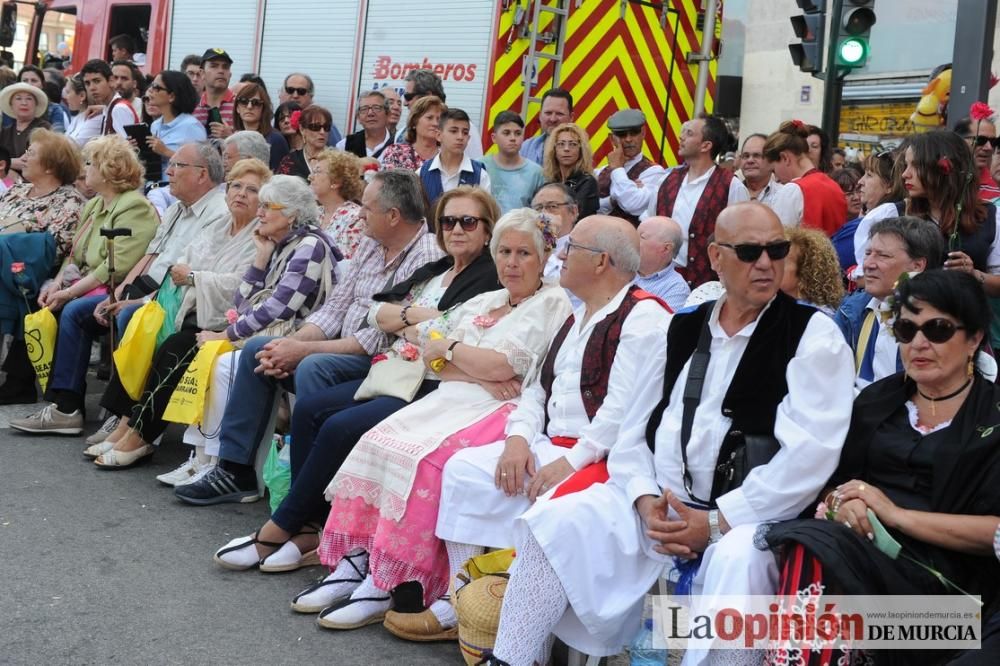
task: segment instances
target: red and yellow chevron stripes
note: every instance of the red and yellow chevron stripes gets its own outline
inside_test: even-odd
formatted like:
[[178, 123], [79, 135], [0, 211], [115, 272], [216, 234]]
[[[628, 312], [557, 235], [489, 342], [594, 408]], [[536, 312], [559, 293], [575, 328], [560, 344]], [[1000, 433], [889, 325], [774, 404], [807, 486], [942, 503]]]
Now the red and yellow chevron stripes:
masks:
[[[647, 118], [646, 151], [655, 160], [672, 166], [677, 163], [676, 152], [681, 124], [691, 117], [698, 66], [685, 63], [685, 54], [699, 52], [701, 33], [695, 29], [700, 0], [667, 0], [667, 6], [678, 11], [668, 13], [666, 29], [661, 28], [658, 12], [653, 8], [628, 2], [624, 20], [621, 16], [621, 3], [617, 0], [583, 0], [577, 8], [576, 0], [564, 2], [570, 7], [560, 84], [573, 94], [576, 120], [590, 135], [597, 165], [612, 148], [606, 124], [609, 115], [623, 108], [639, 108]], [[507, 11], [501, 11], [495, 45], [492, 84], [488, 92], [487, 105], [490, 114], [484, 123], [488, 128], [497, 114], [508, 109], [520, 112], [524, 81], [522, 71], [529, 46], [528, 39], [514, 39], [510, 52], [505, 52], [518, 1], [514, 0]], [[540, 59], [535, 96], [552, 86], [554, 66], [551, 61]], [[706, 111], [712, 111], [715, 91], [716, 63], [713, 59], [710, 64]], [[539, 105], [533, 103], [528, 112], [526, 136], [537, 134]], [[552, 13], [542, 14], [541, 31], [556, 29]], [[530, 21], [531, 3], [545, 0], [519, 0]], [[676, 51], [671, 52], [676, 24]], [[553, 54], [555, 46], [550, 44], [543, 50]], [[662, 155], [660, 148], [664, 136]]]

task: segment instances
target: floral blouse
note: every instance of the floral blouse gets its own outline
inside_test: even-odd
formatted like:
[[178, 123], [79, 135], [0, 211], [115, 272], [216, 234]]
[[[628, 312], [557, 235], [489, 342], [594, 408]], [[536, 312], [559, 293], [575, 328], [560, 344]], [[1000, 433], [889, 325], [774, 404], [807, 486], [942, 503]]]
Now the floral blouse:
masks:
[[347, 201], [335, 210], [328, 221], [325, 212], [320, 208], [320, 219], [322, 228], [333, 238], [345, 259], [351, 259], [364, 235], [365, 227], [364, 221], [359, 218], [360, 206], [355, 202]]
[[389, 145], [383, 152], [380, 159], [384, 169], [400, 168], [401, 169], [414, 170], [420, 169], [425, 160], [416, 152], [412, 145], [404, 143]]
[[32, 183], [25, 182], [12, 186], [0, 199], [0, 233], [12, 233], [22, 231], [48, 231], [56, 240], [56, 255], [55, 266], [59, 266], [70, 252], [79, 221], [82, 208], [87, 200], [71, 185], [63, 185], [47, 195], [39, 197], [29, 197]]

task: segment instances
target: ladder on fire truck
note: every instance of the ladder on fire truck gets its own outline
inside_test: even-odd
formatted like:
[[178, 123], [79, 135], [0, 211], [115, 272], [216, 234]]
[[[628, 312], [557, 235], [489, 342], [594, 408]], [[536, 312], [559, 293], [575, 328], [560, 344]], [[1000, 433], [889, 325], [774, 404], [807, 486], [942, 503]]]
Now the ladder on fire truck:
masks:
[[[521, 118], [527, 118], [529, 106], [532, 102], [541, 103], [541, 94], [534, 94], [537, 83], [538, 74], [545, 61], [552, 61], [554, 69], [552, 80], [552, 87], [558, 86], [561, 80], [561, 72], [569, 11], [570, 0], [557, 0], [553, 5], [545, 4], [545, 0], [533, 0], [526, 36], [529, 40], [528, 52], [524, 60], [523, 79], [525, 83], [521, 107]], [[538, 48], [538, 41], [555, 44], [555, 51], [550, 53]], [[553, 25], [543, 31], [541, 24], [545, 14], [553, 15]], [[554, 32], [550, 27], [555, 27]]]

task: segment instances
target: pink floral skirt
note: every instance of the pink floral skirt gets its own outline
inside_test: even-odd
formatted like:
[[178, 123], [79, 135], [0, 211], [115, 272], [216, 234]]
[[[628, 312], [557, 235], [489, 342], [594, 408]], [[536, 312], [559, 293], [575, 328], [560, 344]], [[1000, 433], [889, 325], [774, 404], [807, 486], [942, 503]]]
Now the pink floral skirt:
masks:
[[445, 464], [452, 455], [463, 449], [503, 440], [508, 416], [516, 406], [512, 404], [505, 404], [482, 420], [450, 436], [435, 450], [419, 462], [415, 479], [402, 519], [398, 522], [382, 517], [376, 507], [366, 504], [362, 498], [334, 499], [324, 529], [319, 551], [321, 562], [333, 570], [344, 555], [360, 547], [369, 553], [369, 570], [377, 587], [387, 591], [405, 582], [416, 581], [422, 585], [425, 607], [446, 593], [449, 585], [449, 566], [445, 545], [435, 534], [440, 498], [442, 471]]

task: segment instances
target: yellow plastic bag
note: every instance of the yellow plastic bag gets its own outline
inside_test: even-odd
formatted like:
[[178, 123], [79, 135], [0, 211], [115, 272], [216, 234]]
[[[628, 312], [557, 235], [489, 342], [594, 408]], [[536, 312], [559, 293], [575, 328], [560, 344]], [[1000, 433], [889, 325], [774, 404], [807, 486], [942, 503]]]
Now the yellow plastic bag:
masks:
[[188, 425], [202, 422], [206, 397], [211, 383], [211, 377], [217, 357], [234, 349], [229, 340], [214, 340], [205, 343], [200, 349], [181, 378], [169, 401], [163, 416], [163, 420]]
[[42, 392], [46, 389], [50, 371], [57, 334], [57, 322], [54, 316], [48, 308], [43, 308], [37, 312], [26, 314], [24, 321], [24, 336], [28, 356], [37, 376]]
[[120, 382], [130, 397], [135, 401], [140, 398], [149, 372], [156, 347], [157, 335], [163, 323], [165, 315], [163, 307], [155, 301], [150, 301], [137, 309], [131, 318], [117, 349], [112, 353]]

